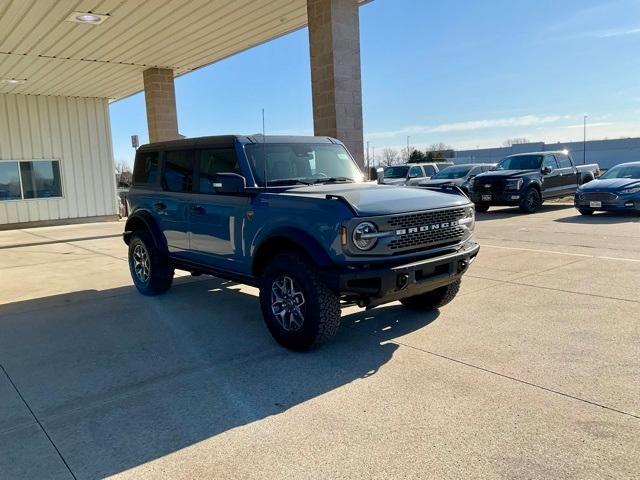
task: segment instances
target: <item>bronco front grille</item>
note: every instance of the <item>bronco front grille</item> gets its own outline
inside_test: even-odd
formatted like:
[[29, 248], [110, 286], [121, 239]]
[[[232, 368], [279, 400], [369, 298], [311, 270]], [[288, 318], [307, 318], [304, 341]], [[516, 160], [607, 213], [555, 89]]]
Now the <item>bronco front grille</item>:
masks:
[[389, 241], [387, 248], [392, 251], [416, 249], [458, 242], [465, 236], [467, 229], [457, 224], [465, 216], [465, 207], [442, 210], [436, 210], [390, 217], [383, 226], [383, 230], [392, 230], [396, 231], [396, 237]]
[[612, 193], [602, 192], [594, 192], [590, 193], [582, 193], [579, 198], [582, 200], [591, 201], [611, 201], [617, 199], [617, 195]]
[[426, 225], [462, 220], [465, 211], [464, 208], [456, 208], [454, 209], [444, 210], [424, 212], [412, 214], [401, 215], [392, 217], [388, 220], [387, 225], [397, 229], [404, 229]]
[[404, 235], [390, 242], [388, 246], [389, 249], [394, 250], [412, 248], [417, 248], [425, 246], [435, 245], [457, 241], [461, 239], [464, 235], [465, 231], [462, 227], [457, 226], [451, 228], [424, 232], [420, 232]]

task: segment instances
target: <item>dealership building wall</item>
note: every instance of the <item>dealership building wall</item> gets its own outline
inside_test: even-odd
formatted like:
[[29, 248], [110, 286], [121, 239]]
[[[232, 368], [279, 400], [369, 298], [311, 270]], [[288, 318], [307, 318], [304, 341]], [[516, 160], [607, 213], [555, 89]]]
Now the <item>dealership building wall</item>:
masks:
[[519, 153], [561, 150], [568, 150], [576, 163], [581, 164], [584, 156], [586, 163], [598, 163], [601, 168], [607, 169], [620, 163], [640, 161], [640, 138], [624, 138], [626, 139], [594, 140], [586, 142], [586, 156], [584, 153], [583, 142], [550, 143], [538, 142], [513, 145], [509, 147], [467, 150], [459, 150], [455, 152], [454, 162], [459, 164], [466, 163], [495, 163], [506, 156]]
[[[94, 220], [104, 217], [116, 218], [115, 180], [111, 139], [108, 100], [104, 98], [86, 98], [34, 95], [0, 94], [0, 168], [4, 167], [5, 184], [0, 187], [6, 189], [7, 172], [13, 172], [15, 168], [24, 174], [19, 176], [18, 198], [6, 198], [0, 201], [0, 228], [7, 227], [15, 228], [23, 224], [44, 224], [61, 220], [90, 218]], [[24, 172], [18, 168], [27, 164], [57, 165], [60, 189], [34, 191], [31, 196], [37, 198], [27, 198]], [[14, 175], [12, 191], [14, 197], [16, 192]]]

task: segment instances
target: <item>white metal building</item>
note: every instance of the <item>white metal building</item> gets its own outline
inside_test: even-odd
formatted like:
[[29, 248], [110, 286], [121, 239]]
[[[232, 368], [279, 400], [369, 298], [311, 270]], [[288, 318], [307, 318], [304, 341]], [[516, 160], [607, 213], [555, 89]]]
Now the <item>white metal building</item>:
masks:
[[144, 90], [150, 141], [178, 139], [178, 125], [173, 78], [308, 25], [310, 50], [315, 134], [341, 138], [362, 164], [363, 157], [359, 30], [359, 6], [364, 0], [0, 0], [0, 228], [14, 228], [51, 223], [113, 218], [117, 213], [108, 103]]

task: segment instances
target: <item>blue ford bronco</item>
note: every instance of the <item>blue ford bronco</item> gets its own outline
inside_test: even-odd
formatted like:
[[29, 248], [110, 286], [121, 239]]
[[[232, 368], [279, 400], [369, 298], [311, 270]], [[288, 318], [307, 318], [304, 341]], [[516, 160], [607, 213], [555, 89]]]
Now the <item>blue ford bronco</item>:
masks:
[[206, 274], [259, 287], [261, 311], [269, 331], [280, 344], [292, 350], [307, 350], [334, 336], [339, 326], [342, 306], [352, 304], [370, 308], [396, 300], [413, 309], [429, 310], [444, 306], [456, 296], [462, 276], [480, 249], [472, 237], [475, 218], [473, 203], [456, 187], [438, 190], [384, 185], [364, 181], [362, 173], [342, 142], [326, 137], [222, 136], [187, 139], [144, 145], [137, 150], [131, 189], [128, 196], [130, 213], [123, 236], [129, 250], [129, 265], [134, 284], [145, 295], [159, 295], [170, 289], [175, 269], [187, 270], [194, 275]]

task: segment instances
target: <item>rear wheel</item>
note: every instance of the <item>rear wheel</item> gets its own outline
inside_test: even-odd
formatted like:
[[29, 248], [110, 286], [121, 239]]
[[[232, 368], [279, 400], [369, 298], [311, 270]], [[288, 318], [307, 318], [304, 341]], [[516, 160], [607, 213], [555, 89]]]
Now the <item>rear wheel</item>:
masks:
[[475, 211], [480, 213], [484, 213], [488, 211], [490, 207], [489, 205], [483, 204], [475, 204]]
[[164, 293], [170, 288], [173, 280], [174, 270], [169, 264], [167, 255], [158, 249], [147, 231], [136, 231], [132, 234], [129, 244], [128, 258], [131, 276], [136, 287], [142, 294], [150, 296], [157, 295]]
[[540, 209], [542, 205], [542, 201], [540, 193], [536, 188], [530, 187], [526, 192], [519, 206], [520, 210], [524, 213], [534, 213]]
[[400, 300], [401, 303], [407, 307], [418, 310], [433, 310], [444, 306], [452, 301], [459, 291], [461, 280], [458, 280], [450, 284], [420, 295], [405, 298]]
[[332, 338], [338, 331], [341, 315], [339, 297], [323, 283], [312, 264], [299, 254], [293, 253], [284, 253], [276, 256], [268, 263], [261, 278], [260, 289], [260, 300], [263, 317], [270, 332], [277, 342], [289, 349], [297, 351], [304, 351], [315, 347]]
[[579, 208], [578, 210], [581, 215], [585, 215], [587, 216], [592, 215], [594, 214], [594, 210], [590, 208]]

